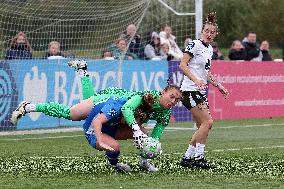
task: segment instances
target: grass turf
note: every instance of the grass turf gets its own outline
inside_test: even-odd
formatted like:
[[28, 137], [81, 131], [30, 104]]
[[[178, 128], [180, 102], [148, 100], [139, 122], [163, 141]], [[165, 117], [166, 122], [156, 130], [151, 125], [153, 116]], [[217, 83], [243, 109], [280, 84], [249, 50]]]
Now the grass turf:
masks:
[[[272, 119], [243, 120], [235, 121], [216, 121], [214, 127], [210, 133], [206, 150], [207, 158], [218, 167], [212, 170], [187, 169], [182, 167], [178, 164], [187, 146], [187, 141], [194, 131], [187, 128], [190, 123], [173, 124], [169, 126], [170, 130], [166, 130], [162, 138], [163, 154], [152, 162], [160, 169], [158, 173], [149, 173], [139, 169], [137, 151], [132, 145], [132, 141], [121, 141], [121, 162], [128, 163], [134, 171], [130, 173], [120, 173], [107, 166], [105, 162], [104, 153], [95, 150], [90, 147], [81, 132], [48, 134], [32, 135], [0, 136], [0, 148], [1, 152], [0, 159], [0, 188], [124, 188], [239, 188], [243, 187], [250, 188], [284, 188], [284, 149], [284, 118]], [[177, 126], [185, 130], [176, 130]]]

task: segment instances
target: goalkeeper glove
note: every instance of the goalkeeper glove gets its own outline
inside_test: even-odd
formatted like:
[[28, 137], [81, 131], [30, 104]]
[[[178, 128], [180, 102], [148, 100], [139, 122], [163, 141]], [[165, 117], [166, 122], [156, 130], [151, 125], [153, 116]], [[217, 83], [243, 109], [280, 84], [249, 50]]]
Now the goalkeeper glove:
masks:
[[143, 141], [143, 139], [148, 137], [147, 135], [142, 132], [138, 124], [134, 124], [132, 125], [133, 137], [134, 141], [133, 142], [134, 146], [139, 149], [142, 149]]

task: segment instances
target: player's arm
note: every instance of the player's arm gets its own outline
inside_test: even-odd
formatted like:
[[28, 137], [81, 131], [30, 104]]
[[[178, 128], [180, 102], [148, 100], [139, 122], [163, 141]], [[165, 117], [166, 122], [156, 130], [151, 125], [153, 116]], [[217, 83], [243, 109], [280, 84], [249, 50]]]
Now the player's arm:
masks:
[[148, 136], [141, 131], [141, 130], [135, 119], [135, 117], [134, 113], [136, 108], [141, 105], [142, 101], [142, 97], [139, 95], [135, 95], [126, 102], [121, 109], [122, 114], [124, 117], [128, 125], [131, 126], [133, 132], [134, 144], [137, 148], [142, 148], [142, 139]]
[[132, 97], [122, 106], [121, 110], [122, 114], [123, 115], [125, 119], [127, 124], [130, 126], [137, 124], [137, 123], [135, 119], [134, 113], [136, 108], [140, 106], [142, 102], [142, 97], [140, 95], [136, 95]]
[[208, 74], [207, 78], [208, 82], [212, 84], [214, 87], [218, 88], [218, 90], [222, 93], [225, 98], [229, 95], [229, 93], [225, 87], [221, 84], [213, 74], [209, 71]]
[[98, 116], [93, 119], [92, 124], [93, 129], [96, 137], [97, 138], [96, 147], [98, 149], [100, 149], [110, 151], [115, 151], [112, 147], [105, 143], [102, 138], [102, 134], [101, 129], [102, 131], [103, 124], [108, 122], [108, 118], [107, 117], [104, 113], [100, 113]]
[[165, 128], [169, 123], [171, 112], [171, 110], [167, 110], [165, 111], [164, 111], [158, 114], [156, 121], [157, 121], [157, 122], [151, 134], [151, 138], [152, 137], [156, 139], [160, 140], [161, 136], [162, 135]]
[[196, 83], [198, 79], [195, 76], [188, 67], [188, 63], [189, 63], [193, 56], [190, 52], [190, 54], [187, 52], [186, 51], [183, 55], [183, 59], [182, 57], [181, 61], [179, 65], [179, 68], [185, 76], [186, 76], [191, 80]]

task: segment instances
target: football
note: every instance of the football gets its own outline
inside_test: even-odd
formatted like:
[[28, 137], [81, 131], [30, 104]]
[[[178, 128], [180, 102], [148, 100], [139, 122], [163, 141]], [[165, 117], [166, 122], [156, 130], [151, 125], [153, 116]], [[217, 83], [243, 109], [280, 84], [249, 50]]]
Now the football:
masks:
[[156, 157], [162, 153], [161, 143], [159, 142], [160, 141], [151, 137], [148, 137], [143, 140], [143, 143], [141, 151], [141, 156], [147, 159], [151, 159]]

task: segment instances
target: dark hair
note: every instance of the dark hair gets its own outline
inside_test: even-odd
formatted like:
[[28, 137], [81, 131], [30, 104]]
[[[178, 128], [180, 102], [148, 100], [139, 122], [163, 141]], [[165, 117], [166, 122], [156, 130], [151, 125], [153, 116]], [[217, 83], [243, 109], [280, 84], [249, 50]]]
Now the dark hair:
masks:
[[206, 24], [214, 25], [216, 27], [216, 31], [218, 35], [219, 30], [217, 22], [217, 16], [216, 12], [212, 12], [208, 13], [207, 17], [203, 25], [203, 29]]
[[112, 51], [108, 49], [106, 49], [102, 51], [101, 58], [104, 58], [104, 53], [109, 52], [110, 52], [112, 56]]
[[147, 118], [148, 114], [151, 111], [152, 107], [153, 103], [154, 105], [154, 100], [153, 96], [149, 93], [145, 93], [142, 98], [142, 101], [140, 106], [136, 108], [135, 112], [134, 113], [135, 118], [139, 118], [143, 120]]

